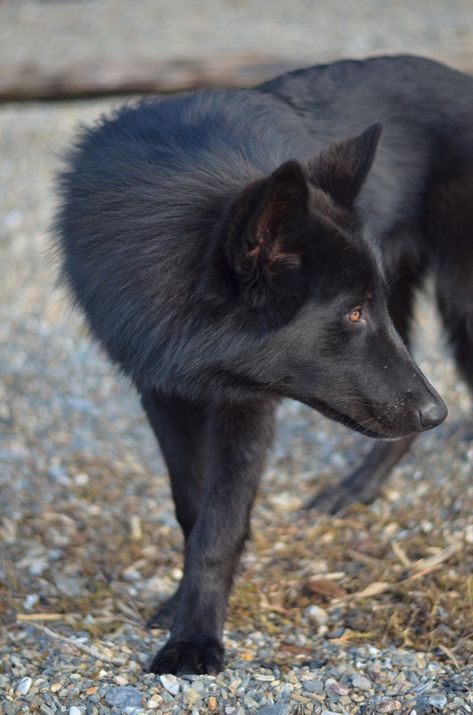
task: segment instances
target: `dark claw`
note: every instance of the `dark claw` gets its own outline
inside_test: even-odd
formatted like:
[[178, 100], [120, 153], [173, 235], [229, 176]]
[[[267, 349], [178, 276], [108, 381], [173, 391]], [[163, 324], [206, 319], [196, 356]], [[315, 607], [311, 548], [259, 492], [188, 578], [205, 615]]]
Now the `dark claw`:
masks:
[[187, 674], [206, 674], [215, 675], [223, 669], [224, 659], [224, 648], [216, 639], [210, 638], [205, 640], [193, 641], [168, 641], [154, 658], [149, 668], [150, 672], [158, 674], [173, 674], [179, 676]]

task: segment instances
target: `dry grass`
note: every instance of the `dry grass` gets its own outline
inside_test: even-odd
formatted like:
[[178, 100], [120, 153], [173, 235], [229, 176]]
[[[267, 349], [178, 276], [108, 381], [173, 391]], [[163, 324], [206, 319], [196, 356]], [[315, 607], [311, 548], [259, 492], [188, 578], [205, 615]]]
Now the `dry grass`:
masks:
[[[354, 507], [341, 518], [316, 517], [312, 514], [282, 509], [269, 524], [260, 508], [256, 509], [253, 538], [231, 599], [228, 626], [240, 641], [257, 630], [268, 633], [276, 644], [273, 660], [283, 666], [317, 655], [317, 642], [326, 637], [343, 646], [363, 642], [380, 646], [393, 645], [429, 652], [460, 667], [473, 659], [473, 547], [460, 529], [455, 535], [440, 525], [424, 530], [411, 528], [419, 521], [415, 506], [410, 510], [405, 506], [376, 513], [366, 507]], [[153, 594], [145, 589], [130, 598], [126, 574], [135, 568], [145, 580], [161, 573], [172, 590], [181, 561], [181, 542], [178, 529], [158, 524], [152, 509], [143, 517], [137, 514], [137, 496], [124, 501], [116, 475], [111, 474], [106, 464], [75, 462], [74, 470], [86, 470], [91, 477], [85, 487], [76, 487], [74, 498], [56, 502], [54, 510], [29, 515], [18, 525], [19, 540], [8, 547], [6, 583], [0, 589], [0, 611], [3, 623], [36, 623], [41, 628], [54, 628], [56, 622], [65, 622], [74, 629], [88, 631], [98, 643], [127, 623], [141, 629], [154, 603]], [[33, 613], [25, 613], [21, 603], [31, 588], [31, 579], [22, 579], [14, 563], [23, 557], [28, 544], [42, 544], [46, 550], [56, 544], [59, 537], [64, 541], [64, 556], [54, 569], [48, 569], [35, 584], [41, 595]], [[330, 615], [327, 634], [309, 623], [303, 612], [311, 603], [324, 607]], [[82, 586], [79, 594], [65, 594], [53, 584], [58, 573], [80, 574]], [[430, 494], [427, 519], [441, 513], [446, 496], [439, 488]], [[120, 512], [102, 510], [103, 497], [121, 504]], [[406, 537], [399, 541], [393, 537], [405, 529]], [[297, 636], [306, 635], [305, 645], [298, 645]], [[253, 654], [242, 649], [243, 658], [251, 659]]]

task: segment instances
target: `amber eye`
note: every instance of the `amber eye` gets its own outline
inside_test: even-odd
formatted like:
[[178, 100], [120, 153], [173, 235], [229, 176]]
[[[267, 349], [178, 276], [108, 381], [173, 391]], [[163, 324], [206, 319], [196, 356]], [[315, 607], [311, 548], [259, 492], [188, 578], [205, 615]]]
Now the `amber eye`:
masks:
[[362, 311], [361, 307], [357, 307], [348, 314], [348, 319], [352, 322], [359, 322], [362, 317]]

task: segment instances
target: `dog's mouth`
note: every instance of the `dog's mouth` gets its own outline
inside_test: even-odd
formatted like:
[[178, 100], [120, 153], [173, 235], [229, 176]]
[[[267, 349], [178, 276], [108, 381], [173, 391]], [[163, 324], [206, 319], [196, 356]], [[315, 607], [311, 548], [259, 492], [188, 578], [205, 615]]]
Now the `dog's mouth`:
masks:
[[336, 421], [353, 430], [373, 439], [392, 440], [396, 440], [406, 436], [411, 432], [394, 433], [386, 433], [374, 428], [372, 424], [374, 418], [369, 418], [365, 421], [361, 420], [356, 420], [350, 416], [341, 412], [318, 398], [312, 398], [309, 400], [300, 400], [312, 408], [316, 410], [325, 416]]
[[386, 420], [386, 427], [384, 427], [382, 419], [374, 414], [367, 414], [366, 417], [360, 417], [356, 418], [349, 415], [332, 406], [323, 400], [315, 397], [305, 398], [290, 391], [281, 389], [281, 382], [277, 391], [281, 397], [289, 397], [298, 401], [321, 413], [328, 418], [338, 422], [348, 428], [370, 438], [378, 440], [399, 440], [412, 434], [414, 430], [410, 429], [400, 428], [392, 421]]

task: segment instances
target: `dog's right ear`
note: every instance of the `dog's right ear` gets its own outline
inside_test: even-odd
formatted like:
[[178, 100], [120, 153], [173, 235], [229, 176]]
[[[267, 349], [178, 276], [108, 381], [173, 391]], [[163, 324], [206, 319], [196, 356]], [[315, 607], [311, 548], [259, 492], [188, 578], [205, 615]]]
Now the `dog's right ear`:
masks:
[[375, 123], [357, 136], [332, 144], [309, 164], [309, 176], [315, 184], [330, 195], [340, 205], [350, 208], [356, 199], [365, 181], [373, 163], [382, 130], [382, 123]]
[[308, 211], [309, 190], [306, 175], [300, 164], [295, 161], [288, 161], [282, 165], [266, 179], [255, 182], [246, 187], [233, 203], [227, 216], [224, 229], [225, 252], [228, 263], [242, 290], [261, 297], [255, 302], [260, 303], [265, 287], [299, 268], [301, 264], [301, 253], [300, 236]]

